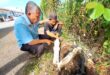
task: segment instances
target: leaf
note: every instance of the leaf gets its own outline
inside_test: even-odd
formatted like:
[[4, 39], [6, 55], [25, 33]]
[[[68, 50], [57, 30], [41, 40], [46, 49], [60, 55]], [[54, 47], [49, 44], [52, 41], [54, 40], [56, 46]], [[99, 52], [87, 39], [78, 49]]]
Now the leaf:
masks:
[[91, 19], [95, 19], [101, 16], [104, 12], [104, 6], [102, 4], [98, 3], [97, 3], [96, 7], [95, 7], [93, 12], [90, 16]]
[[103, 45], [104, 49], [105, 47], [105, 52], [108, 54], [110, 54], [110, 48], [109, 44], [110, 46], [110, 41], [108, 40], [106, 40]]
[[107, 39], [103, 44], [103, 47], [106, 48], [107, 48], [107, 47], [109, 43]]
[[89, 2], [86, 6], [87, 9], [92, 9], [96, 7], [97, 3], [95, 2]]
[[109, 8], [105, 8], [104, 13], [103, 15], [105, 20], [110, 21], [110, 9]]
[[110, 54], [110, 48], [108, 48], [105, 52], [109, 54]]

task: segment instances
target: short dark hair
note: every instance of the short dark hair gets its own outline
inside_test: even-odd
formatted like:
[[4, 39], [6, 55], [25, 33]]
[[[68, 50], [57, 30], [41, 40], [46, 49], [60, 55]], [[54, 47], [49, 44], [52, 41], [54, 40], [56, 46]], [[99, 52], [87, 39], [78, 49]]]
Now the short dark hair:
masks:
[[[35, 2], [32, 1], [28, 1], [25, 8], [25, 14], [27, 14], [28, 11], [30, 10], [33, 10], [34, 9], [36, 11], [36, 10], [39, 10], [41, 12], [41, 10], [40, 7]], [[35, 9], [34, 8], [35, 8]]]
[[49, 20], [53, 19], [57, 20], [57, 14], [54, 12], [53, 12], [49, 14]]

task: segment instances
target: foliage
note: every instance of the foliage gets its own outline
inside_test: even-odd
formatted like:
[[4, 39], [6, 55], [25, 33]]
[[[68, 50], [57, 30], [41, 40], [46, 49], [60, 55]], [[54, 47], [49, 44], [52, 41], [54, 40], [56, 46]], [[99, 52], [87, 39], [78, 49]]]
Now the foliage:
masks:
[[106, 8], [104, 10], [104, 15], [103, 15], [106, 20], [109, 21], [110, 21], [110, 9]]
[[[35, 58], [31, 58], [31, 59], [26, 65], [23, 71], [25, 73], [22, 75], [27, 75], [31, 73], [32, 72], [34, 72], [35, 75], [39, 75], [39, 73], [42, 73], [44, 74], [45, 72], [45, 70], [49, 72], [50, 72], [52, 65], [51, 67], [49, 66], [53, 63], [51, 62], [53, 57], [53, 56], [51, 52], [46, 52], [45, 50], [45, 52], [40, 58], [36, 58], [35, 56]], [[48, 69], [47, 70], [47, 68], [48, 68]], [[49, 75], [50, 75], [50, 74], [49, 73]], [[42, 75], [42, 74], [41, 74], [41, 75]]]
[[105, 20], [110, 21], [110, 9], [109, 8], [105, 8], [101, 3], [95, 2], [91, 2], [87, 4], [86, 7], [88, 9], [94, 9], [93, 13], [90, 15], [91, 20], [92, 19], [96, 19], [100, 17], [102, 15], [103, 15]]
[[105, 47], [105, 52], [109, 54], [110, 54], [110, 41], [108, 40], [106, 40], [103, 45], [104, 49]]
[[79, 1], [75, 0], [64, 0], [64, 2], [62, 2], [60, 7], [59, 7], [57, 12], [60, 20], [64, 22], [64, 25], [65, 29], [67, 32], [71, 30], [72, 28], [73, 23], [74, 19], [73, 21], [75, 13], [77, 13], [77, 10], [80, 8], [82, 0], [77, 0]]
[[42, 0], [41, 3], [41, 8], [43, 12], [44, 15], [47, 16], [48, 16], [48, 14], [52, 12], [56, 12], [57, 9], [59, 4], [60, 4], [60, 0]]
[[[103, 16], [106, 21], [106, 22], [103, 20], [101, 21], [104, 22], [105, 22], [104, 25], [103, 26], [104, 28], [106, 30], [105, 35], [106, 33], [105, 38], [107, 38], [103, 44], [103, 48], [104, 48], [106, 53], [110, 53], [110, 45], [109, 47], [110, 43], [110, 39], [109, 41], [110, 35], [109, 37], [110, 33], [110, 30], [108, 29], [109, 27], [109, 25], [108, 25], [107, 24], [107, 21], [110, 21], [110, 9], [103, 6], [101, 3], [97, 2], [91, 2], [87, 4], [86, 7], [88, 9], [94, 9], [94, 10], [90, 16], [91, 19], [98, 19], [102, 14]], [[108, 26], [106, 26], [104, 26], [105, 25], [106, 25]]]

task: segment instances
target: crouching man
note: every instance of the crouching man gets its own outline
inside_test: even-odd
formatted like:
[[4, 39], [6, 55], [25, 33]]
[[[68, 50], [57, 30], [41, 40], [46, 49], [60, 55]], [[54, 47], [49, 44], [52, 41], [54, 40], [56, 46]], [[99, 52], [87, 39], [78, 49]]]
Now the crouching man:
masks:
[[61, 35], [62, 31], [61, 33], [63, 23], [57, 20], [57, 16], [56, 13], [50, 13], [49, 18], [49, 20], [43, 24], [45, 25], [44, 28], [44, 36], [41, 38], [45, 38], [50, 40], [53, 41], [56, 39], [59, 39]]
[[38, 57], [42, 54], [45, 48], [46, 47], [52, 43], [53, 42], [47, 39], [40, 39], [39, 34], [38, 36], [38, 31], [39, 25], [43, 23], [43, 21], [39, 21], [41, 11], [39, 7], [34, 3], [35, 2], [30, 1], [26, 4], [25, 11], [25, 15], [21, 16], [15, 21], [14, 28], [16, 38], [20, 48], [22, 51], [28, 51], [30, 53], [34, 54]]

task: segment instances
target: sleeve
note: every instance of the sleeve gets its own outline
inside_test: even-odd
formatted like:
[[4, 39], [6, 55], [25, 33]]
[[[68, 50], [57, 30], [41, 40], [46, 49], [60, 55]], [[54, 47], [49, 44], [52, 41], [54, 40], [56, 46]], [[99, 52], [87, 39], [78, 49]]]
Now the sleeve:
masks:
[[37, 32], [40, 24], [38, 21], [34, 26], [34, 30]]
[[62, 27], [59, 23], [57, 30], [57, 31], [59, 34], [60, 37], [62, 34]]
[[35, 24], [34, 26], [36, 27], [39, 27], [40, 23], [38, 22], [36, 23]]
[[30, 31], [29, 30], [27, 26], [26, 28], [26, 26], [22, 24], [19, 24], [15, 26], [15, 32], [16, 38], [24, 44], [31, 42], [33, 39], [33, 38]]
[[48, 23], [45, 23], [44, 30], [45, 31], [49, 30], [49, 26]]

